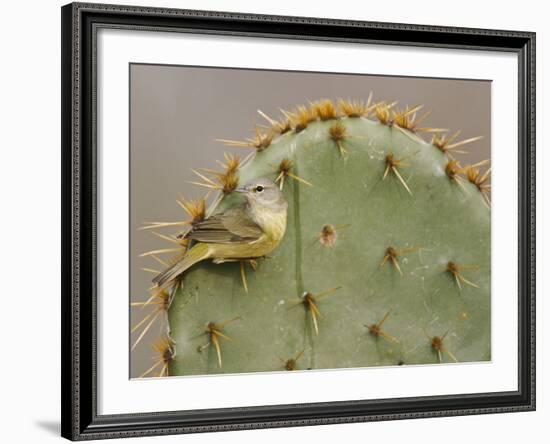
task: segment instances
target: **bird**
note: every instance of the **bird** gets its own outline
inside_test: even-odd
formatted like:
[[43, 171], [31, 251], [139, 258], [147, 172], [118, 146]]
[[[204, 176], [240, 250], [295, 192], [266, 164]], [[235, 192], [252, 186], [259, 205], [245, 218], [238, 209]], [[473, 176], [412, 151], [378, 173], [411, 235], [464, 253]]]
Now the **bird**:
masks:
[[233, 191], [245, 196], [245, 203], [230, 208], [224, 211], [210, 216], [205, 219], [194, 224], [191, 228], [183, 237], [194, 242], [190, 249], [180, 260], [158, 275], [153, 280], [154, 286], [163, 287], [198, 262], [210, 259], [216, 264], [263, 257], [275, 249], [283, 239], [286, 229], [288, 204], [279, 187], [270, 178], [260, 178], [251, 181]]

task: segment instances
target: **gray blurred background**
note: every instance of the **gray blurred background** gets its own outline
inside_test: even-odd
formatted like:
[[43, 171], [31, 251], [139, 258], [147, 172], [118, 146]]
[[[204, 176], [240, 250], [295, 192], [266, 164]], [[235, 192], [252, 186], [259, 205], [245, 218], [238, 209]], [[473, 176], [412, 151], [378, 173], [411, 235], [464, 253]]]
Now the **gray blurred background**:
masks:
[[[233, 152], [242, 156], [248, 154], [249, 150], [231, 149], [214, 140], [220, 138], [241, 140], [253, 135], [254, 123], [266, 124], [257, 112], [258, 108], [272, 117], [280, 117], [279, 108], [291, 109], [297, 105], [324, 98], [367, 99], [370, 91], [374, 92], [374, 100], [398, 101], [398, 107], [422, 105], [433, 112], [421, 125], [462, 131], [459, 140], [482, 135], [483, 139], [465, 147], [469, 155], [460, 155], [460, 159], [472, 163], [491, 157], [491, 82], [486, 80], [464, 80], [319, 73], [133, 64], [130, 68], [130, 298], [132, 303], [146, 300], [153, 275], [141, 268], [159, 269], [159, 264], [150, 258], [139, 258], [140, 253], [154, 249], [170, 247], [169, 243], [140, 228], [145, 222], [185, 220], [186, 214], [176, 203], [179, 193], [189, 200], [204, 196], [206, 189], [187, 183], [197, 179], [189, 168], [217, 168], [216, 159], [223, 160], [223, 151]], [[130, 356], [130, 377], [137, 377], [154, 363], [152, 345], [161, 328], [158, 318]], [[156, 306], [131, 309], [131, 326], [135, 325]], [[138, 337], [141, 329], [132, 335], [132, 342]], [[176, 230], [164, 229], [168, 235]]]

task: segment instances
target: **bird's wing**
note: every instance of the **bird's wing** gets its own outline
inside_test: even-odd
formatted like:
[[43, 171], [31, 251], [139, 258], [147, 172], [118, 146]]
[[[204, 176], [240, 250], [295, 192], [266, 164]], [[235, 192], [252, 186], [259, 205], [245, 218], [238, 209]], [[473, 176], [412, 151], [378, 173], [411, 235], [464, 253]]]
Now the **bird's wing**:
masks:
[[263, 234], [262, 229], [254, 222], [249, 217], [244, 207], [236, 207], [223, 212], [225, 213], [216, 214], [196, 224], [186, 237], [200, 242], [211, 243], [231, 243], [248, 242], [256, 240]]

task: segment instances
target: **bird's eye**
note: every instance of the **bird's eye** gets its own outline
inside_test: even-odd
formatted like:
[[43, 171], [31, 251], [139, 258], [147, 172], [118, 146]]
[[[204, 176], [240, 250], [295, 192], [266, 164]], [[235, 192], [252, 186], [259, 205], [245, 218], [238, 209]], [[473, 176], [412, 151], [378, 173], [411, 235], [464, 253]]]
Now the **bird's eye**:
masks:
[[256, 185], [255, 191], [258, 192], [263, 192], [264, 188], [263, 186], [259, 185], [257, 187]]

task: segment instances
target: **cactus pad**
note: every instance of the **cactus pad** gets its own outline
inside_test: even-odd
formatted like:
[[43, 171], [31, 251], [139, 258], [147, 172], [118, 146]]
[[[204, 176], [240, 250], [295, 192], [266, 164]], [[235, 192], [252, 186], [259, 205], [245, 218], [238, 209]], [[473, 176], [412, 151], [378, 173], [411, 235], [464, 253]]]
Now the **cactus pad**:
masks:
[[[157, 318], [166, 323], [166, 333], [155, 343], [156, 366], [142, 376], [157, 376], [297, 370], [482, 361], [491, 359], [490, 248], [489, 169], [486, 162], [463, 167], [455, 156], [471, 139], [457, 143], [455, 135], [448, 136], [431, 128], [419, 128], [418, 107], [397, 110], [393, 104], [350, 101], [323, 100], [285, 112], [279, 121], [261, 113], [269, 123], [269, 130], [257, 130], [252, 138], [242, 141], [222, 141], [230, 146], [247, 148], [252, 153], [243, 160], [227, 153], [220, 172], [196, 169], [198, 183], [220, 194], [207, 211], [202, 202], [179, 202], [189, 214], [189, 222], [224, 210], [240, 202], [234, 187], [256, 178], [269, 177], [278, 182], [288, 203], [287, 229], [283, 241], [269, 256], [248, 261], [216, 264], [205, 260], [189, 269], [166, 290], [154, 289], [149, 303], [155, 302]], [[185, 253], [189, 245], [177, 232], [161, 235], [172, 244], [165, 259], [149, 253], [165, 266]], [[172, 227], [168, 224], [156, 224], [152, 228]], [[431, 140], [423, 136], [433, 132]]]

